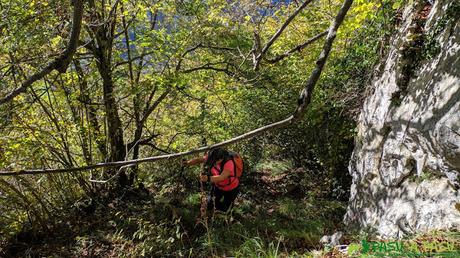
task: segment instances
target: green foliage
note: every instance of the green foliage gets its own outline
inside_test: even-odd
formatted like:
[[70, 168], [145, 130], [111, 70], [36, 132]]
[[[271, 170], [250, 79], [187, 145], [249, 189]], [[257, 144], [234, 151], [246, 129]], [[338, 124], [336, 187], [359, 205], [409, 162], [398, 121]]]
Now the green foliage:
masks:
[[274, 258], [279, 257], [281, 238], [277, 243], [271, 242], [267, 244], [264, 240], [259, 237], [255, 237], [245, 241], [238, 249], [234, 257], [259, 257]]
[[460, 13], [460, 4], [457, 2], [452, 2], [446, 9], [446, 16], [443, 17], [437, 20], [428, 34], [424, 35], [424, 44], [421, 56], [421, 60], [429, 60], [435, 57], [440, 52], [441, 48], [438, 40], [441, 33], [445, 30], [446, 26], [450, 23], [452, 24], [460, 18], [459, 11]]
[[432, 171], [423, 170], [421, 174], [419, 175], [418, 175], [415, 173], [411, 174], [408, 178], [409, 180], [418, 184], [420, 184], [425, 181], [430, 181], [441, 178], [439, 177], [441, 176]]
[[149, 257], [163, 254], [168, 253], [179, 250], [183, 248], [183, 240], [184, 234], [181, 229], [180, 223], [180, 219], [176, 219], [173, 223], [169, 224], [139, 220], [136, 221], [138, 228], [132, 235], [133, 241], [141, 243], [136, 247], [136, 251], [143, 257]]
[[265, 162], [260, 162], [255, 168], [256, 171], [269, 171], [269, 173], [276, 176], [292, 168], [292, 164], [288, 161], [287, 160], [281, 161], [271, 160], [269, 160]]
[[[254, 71], [251, 56], [256, 34], [265, 44], [297, 7], [294, 1], [226, 1], [222, 0], [124, 1], [104, 1], [86, 1], [80, 46], [65, 74], [54, 71], [12, 102], [0, 107], [0, 168], [5, 169], [72, 167], [112, 160], [114, 150], [126, 152], [125, 160], [181, 151], [221, 141], [286, 117], [294, 110], [298, 96], [321, 49], [321, 40], [275, 64], [262, 61], [259, 71]], [[135, 179], [132, 186], [154, 192], [155, 202], [140, 197], [124, 200], [131, 192], [112, 187], [117, 180], [105, 184], [88, 181], [114, 178], [114, 170], [99, 169], [81, 173], [8, 178], [0, 181], [0, 243], [11, 241], [24, 232], [45, 235], [61, 230], [67, 232], [76, 249], [61, 256], [73, 256], [94, 247], [93, 238], [111, 242], [116, 250], [126, 251], [128, 256], [207, 256], [213, 249], [218, 254], [275, 257], [303, 247], [313, 248], [324, 231], [335, 227], [343, 212], [343, 203], [334, 201], [315, 201], [317, 197], [345, 200], [350, 182], [346, 169], [353, 146], [355, 118], [374, 66], [384, 51], [387, 38], [391, 32], [393, 10], [401, 7], [401, 1], [361, 1], [356, 1], [337, 37], [335, 47], [303, 121], [282, 130], [277, 130], [229, 147], [243, 154], [248, 166], [247, 183], [257, 182], [258, 171], [271, 171], [272, 175], [289, 178], [288, 186], [306, 193], [304, 199], [294, 199], [296, 193], [277, 192], [288, 195], [281, 199], [267, 198], [263, 204], [256, 200], [259, 195], [265, 196], [269, 192], [261, 189], [247, 189], [247, 193], [256, 193], [248, 200], [244, 200], [234, 212], [240, 221], [229, 226], [218, 220], [207, 234], [195, 224], [200, 198], [197, 180], [200, 168], [181, 169], [179, 161], [166, 161], [139, 165], [126, 172]], [[72, 1], [15, 1], [0, 1], [0, 97], [5, 95], [63, 51], [67, 43], [71, 26]], [[266, 54], [268, 60], [286, 52], [328, 28], [331, 19], [340, 7], [342, 0], [321, 0], [312, 2], [287, 28]], [[122, 145], [113, 147], [110, 129], [115, 123], [108, 118], [115, 115], [119, 117]], [[84, 220], [88, 227], [80, 233], [77, 225], [65, 226], [64, 221], [76, 222]], [[103, 217], [99, 232], [91, 232], [92, 220]], [[306, 173], [287, 173], [302, 167]], [[273, 212], [267, 213], [267, 202], [272, 206]], [[88, 213], [88, 220], [77, 215]]]

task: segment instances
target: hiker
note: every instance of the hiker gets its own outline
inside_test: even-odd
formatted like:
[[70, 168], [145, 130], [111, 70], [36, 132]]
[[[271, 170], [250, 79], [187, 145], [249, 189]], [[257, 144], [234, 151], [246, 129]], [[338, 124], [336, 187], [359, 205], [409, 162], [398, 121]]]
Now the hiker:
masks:
[[209, 211], [215, 209], [219, 211], [226, 212], [231, 208], [239, 192], [240, 177], [243, 169], [243, 162], [239, 154], [225, 150], [221, 148], [213, 148], [205, 156], [189, 160], [184, 160], [183, 163], [186, 166], [191, 166], [204, 163], [204, 173], [199, 177], [202, 182], [212, 182], [212, 188], [209, 196], [207, 206]]

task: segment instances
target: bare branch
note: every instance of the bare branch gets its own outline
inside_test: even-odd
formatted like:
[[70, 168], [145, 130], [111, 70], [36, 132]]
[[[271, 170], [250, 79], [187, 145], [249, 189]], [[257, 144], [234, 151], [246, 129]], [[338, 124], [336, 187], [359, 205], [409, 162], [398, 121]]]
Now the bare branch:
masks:
[[[116, 63], [114, 66], [115, 67], [117, 67], [123, 65], [128, 64], [133, 61], [140, 59], [142, 59], [147, 56], [151, 55], [155, 53], [155, 51], [148, 51], [150, 52], [145, 52], [140, 54], [140, 55], [133, 57], [130, 59]], [[154, 49], [157, 50], [159, 49]]]
[[143, 125], [145, 124], [145, 122], [150, 115], [170, 92], [171, 92], [171, 87], [168, 88], [168, 89], [159, 96], [151, 106], [144, 110], [143, 116], [140, 122], [142, 126]]
[[[204, 64], [200, 66], [188, 69], [182, 71], [182, 73], [190, 73], [201, 70], [211, 70], [219, 72], [223, 72], [230, 76], [234, 76], [235, 74], [228, 69], [228, 67], [230, 64], [226, 62], [217, 62], [215, 63], [210, 63]], [[225, 68], [213, 66], [220, 64], [226, 64], [228, 66]]]
[[175, 69], [176, 69], [176, 72], [180, 70], [183, 59], [187, 54], [194, 51], [198, 48], [202, 46], [202, 44], [200, 43], [195, 46], [185, 50], [185, 51], [180, 57]]
[[176, 66], [176, 72], [180, 70], [182, 63], [183, 60], [186, 55], [194, 51], [199, 48], [203, 48], [221, 51], [234, 51], [238, 50], [236, 48], [224, 47], [211, 45], [207, 45], [202, 43], [198, 43], [197, 45], [185, 50], [185, 51], [180, 57], [178, 62]]
[[151, 162], [161, 160], [165, 160], [177, 158], [184, 156], [202, 152], [212, 149], [212, 148], [225, 146], [260, 134], [270, 129], [272, 129], [289, 124], [293, 118], [293, 116], [291, 116], [284, 120], [262, 127], [239, 136], [223, 142], [209, 146], [202, 147], [194, 150], [183, 152], [165, 155], [151, 157], [133, 160], [102, 163], [98, 163], [98, 164], [80, 167], [57, 169], [45, 169], [25, 170], [21, 170], [16, 172], [6, 171], [0, 171], [0, 176], [16, 175], [33, 174], [47, 174], [52, 173], [75, 172], [88, 170], [100, 168], [105, 167], [115, 167], [124, 166], [132, 164], [138, 164], [147, 162]]
[[0, 105], [10, 101], [20, 94], [25, 92], [33, 83], [41, 79], [48, 74], [55, 70], [61, 73], [65, 72], [72, 59], [73, 56], [77, 48], [81, 30], [81, 24], [83, 15], [84, 5], [84, 0], [74, 0], [74, 6], [73, 19], [71, 33], [67, 47], [64, 52], [51, 62], [42, 69], [31, 76], [27, 80], [22, 83], [22, 85], [11, 92], [1, 99], [0, 100]]
[[236, 51], [237, 49], [235, 48], [225, 47], [210, 45], [203, 44], [202, 47], [203, 48], [204, 48], [220, 51]]
[[145, 145], [151, 147], [153, 149], [166, 154], [170, 154], [171, 153], [163, 149], [158, 147], [155, 145], [151, 143], [145, 143], [141, 145]]
[[288, 18], [278, 30], [266, 44], [262, 49], [255, 59], [254, 68], [254, 70], [257, 70], [261, 60], [268, 50], [286, 28], [292, 21], [307, 5], [313, 1], [314, 0], [306, 0], [303, 4], [296, 9]]
[[304, 48], [311, 44], [315, 42], [324, 36], [328, 34], [328, 31], [323, 31], [325, 32], [320, 33], [313, 37], [309, 39], [305, 42], [280, 55], [272, 59], [266, 59], [266, 61], [273, 64], [274, 63], [278, 62], [287, 57], [288, 57], [293, 54], [293, 53], [302, 51]]

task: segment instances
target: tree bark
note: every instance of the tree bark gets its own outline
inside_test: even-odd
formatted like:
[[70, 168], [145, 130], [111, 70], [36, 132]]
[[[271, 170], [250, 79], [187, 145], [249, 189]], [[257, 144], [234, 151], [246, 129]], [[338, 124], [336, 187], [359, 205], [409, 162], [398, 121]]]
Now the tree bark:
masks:
[[[115, 98], [114, 91], [115, 87], [112, 76], [112, 57], [114, 34], [116, 20], [115, 18], [117, 5], [114, 5], [110, 11], [107, 18], [105, 20], [104, 10], [102, 10], [102, 15], [96, 15], [96, 17], [103, 17], [98, 21], [98, 25], [92, 27], [93, 42], [97, 43], [90, 46], [97, 61], [97, 65], [98, 71], [102, 79], [104, 109], [106, 118], [107, 130], [106, 138], [109, 145], [109, 152], [108, 158], [109, 162], [114, 162], [121, 161], [126, 159], [126, 153], [121, 120], [118, 111], [118, 106]], [[124, 171], [119, 174], [118, 180], [119, 186], [124, 187], [129, 184], [126, 174]], [[90, 5], [95, 8], [94, 2], [90, 1]], [[110, 174], [115, 173], [115, 170], [111, 170]]]
[[89, 122], [91, 128], [94, 133], [96, 145], [104, 161], [108, 156], [106, 143], [102, 134], [100, 130], [100, 126], [99, 122], [97, 118], [97, 110], [92, 104], [92, 100], [89, 94], [88, 89], [88, 84], [84, 76], [84, 73], [80, 63], [78, 60], [74, 60], [74, 66], [79, 78], [80, 94], [79, 98], [82, 103], [87, 111], [87, 118]]

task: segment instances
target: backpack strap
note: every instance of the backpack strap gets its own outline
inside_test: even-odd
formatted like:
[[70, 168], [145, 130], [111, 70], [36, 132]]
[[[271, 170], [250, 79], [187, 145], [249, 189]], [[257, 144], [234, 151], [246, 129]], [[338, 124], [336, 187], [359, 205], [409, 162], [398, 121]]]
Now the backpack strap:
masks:
[[220, 175], [223, 171], [223, 170], [225, 163], [226, 163], [231, 160], [234, 166], [233, 172], [233, 176], [230, 174], [229, 178], [228, 176], [229, 181], [227, 185], [230, 185], [232, 182], [231, 178], [233, 177], [236, 178], [236, 164], [234, 160], [234, 154], [235, 153], [231, 152], [230, 153], [229, 157], [228, 157], [222, 161], [220, 165], [219, 173]]

